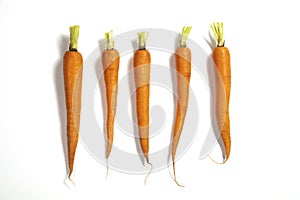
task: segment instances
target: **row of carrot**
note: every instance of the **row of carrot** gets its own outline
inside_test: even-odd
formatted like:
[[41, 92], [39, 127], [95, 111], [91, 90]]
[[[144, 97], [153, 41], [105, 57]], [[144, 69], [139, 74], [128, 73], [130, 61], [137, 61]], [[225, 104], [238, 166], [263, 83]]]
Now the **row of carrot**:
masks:
[[[63, 59], [63, 66], [65, 93], [67, 116], [67, 138], [68, 152], [69, 172], [68, 176], [69, 180], [73, 170], [73, 166], [76, 149], [78, 141], [80, 122], [83, 61], [82, 55], [78, 52], [77, 48], [79, 31], [79, 26], [70, 26], [70, 42], [69, 51], [66, 52]], [[224, 159], [222, 163], [225, 163], [229, 157], [231, 144], [230, 133], [229, 108], [229, 104], [231, 81], [230, 56], [229, 51], [224, 45], [223, 23], [218, 22], [211, 25], [217, 41], [217, 46], [213, 49], [212, 58], [215, 63], [221, 77], [221, 84], [216, 84], [216, 118], [223, 145], [225, 149]], [[151, 57], [150, 53], [146, 48], [146, 43], [148, 36], [148, 32], [137, 32], [138, 37], [139, 47], [134, 54], [134, 76], [136, 88], [136, 110], [141, 149], [148, 164], [152, 165], [149, 159], [149, 109], [150, 73]], [[178, 96], [175, 121], [173, 129], [172, 150], [172, 156], [174, 180], [180, 186], [176, 179], [175, 168], [175, 159], [176, 151], [184, 124], [185, 118], [187, 112], [189, 95], [189, 86], [191, 74], [191, 52], [186, 43], [192, 27], [183, 27], [181, 39], [178, 47], [175, 52], [175, 59], [177, 74], [177, 96]], [[114, 132], [114, 122], [116, 111], [118, 88], [118, 75], [120, 60], [119, 52], [114, 47], [114, 42], [112, 38], [112, 32], [105, 33], [106, 48], [102, 54], [102, 63], [104, 71], [104, 77], [106, 89], [107, 108], [106, 129], [106, 159], [108, 159], [112, 148]], [[225, 99], [221, 97], [221, 91], [225, 89]]]

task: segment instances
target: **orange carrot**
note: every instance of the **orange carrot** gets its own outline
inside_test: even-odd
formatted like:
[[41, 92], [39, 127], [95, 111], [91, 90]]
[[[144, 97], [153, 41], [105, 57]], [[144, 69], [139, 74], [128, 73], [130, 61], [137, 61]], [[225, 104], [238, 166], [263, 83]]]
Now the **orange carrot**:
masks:
[[146, 178], [145, 182], [152, 169], [152, 165], [149, 161], [149, 155], [148, 157], [149, 147], [149, 99], [150, 93], [149, 95], [150, 85], [150, 70], [151, 56], [149, 52], [146, 48], [146, 44], [145, 43], [148, 37], [148, 32], [138, 32], [139, 45], [139, 49], [135, 51], [134, 56], [134, 73], [136, 89], [136, 104], [137, 114], [138, 126], [140, 141], [141, 148], [147, 163], [151, 165], [151, 169]]
[[111, 37], [112, 36], [112, 32], [113, 31], [105, 33], [105, 35], [107, 48], [103, 51], [102, 56], [102, 63], [104, 71], [105, 84], [106, 88], [107, 111], [107, 123], [106, 121], [107, 141], [106, 158], [107, 160], [109, 156], [112, 148], [114, 132], [114, 121], [116, 110], [117, 101], [118, 85], [118, 77], [119, 65], [120, 59], [118, 51], [114, 49], [114, 42]]
[[70, 42], [69, 51], [66, 52], [63, 59], [63, 69], [65, 90], [65, 94], [67, 115], [67, 139], [68, 151], [69, 173], [68, 177], [71, 181], [70, 177], [73, 171], [73, 166], [76, 149], [78, 141], [80, 121], [81, 103], [82, 74], [83, 64], [83, 59], [81, 54], [77, 50], [77, 44], [79, 32], [79, 26], [70, 26]]
[[[221, 138], [226, 152], [223, 152], [223, 160], [222, 165], [228, 160], [230, 153], [231, 145], [230, 128], [229, 105], [230, 96], [231, 82], [230, 54], [228, 48], [224, 47], [225, 39], [224, 41], [223, 27], [223, 23], [218, 22], [211, 25], [211, 27], [215, 35], [217, 42], [217, 47], [213, 48], [212, 57], [214, 62], [217, 68], [221, 78], [221, 82], [216, 84], [216, 117], [219, 130], [221, 134]], [[225, 98], [221, 94], [225, 92]]]
[[174, 180], [178, 186], [183, 186], [178, 183], [176, 179], [175, 166], [175, 159], [176, 151], [184, 124], [186, 114], [188, 106], [189, 92], [189, 87], [191, 72], [191, 51], [186, 45], [187, 38], [190, 32], [191, 27], [183, 27], [182, 32], [182, 37], [180, 43], [180, 47], [177, 48], [175, 54], [175, 59], [177, 74], [177, 93], [178, 97], [177, 106], [176, 116], [174, 125], [172, 145], [172, 157], [174, 177]]

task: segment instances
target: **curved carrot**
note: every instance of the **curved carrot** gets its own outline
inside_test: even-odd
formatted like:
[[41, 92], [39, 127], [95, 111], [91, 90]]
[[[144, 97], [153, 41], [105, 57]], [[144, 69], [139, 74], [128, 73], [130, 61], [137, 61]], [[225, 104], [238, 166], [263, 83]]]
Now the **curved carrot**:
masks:
[[71, 181], [70, 177], [73, 171], [73, 166], [76, 149], [78, 141], [80, 121], [81, 101], [82, 76], [83, 63], [83, 59], [81, 54], [77, 50], [77, 44], [79, 32], [79, 26], [70, 26], [70, 43], [69, 50], [64, 54], [63, 63], [64, 84], [65, 88], [65, 93], [67, 116], [67, 137], [68, 151], [69, 173], [68, 177]]
[[184, 124], [186, 114], [188, 105], [189, 93], [189, 87], [191, 72], [191, 51], [186, 45], [187, 38], [192, 27], [183, 27], [182, 32], [182, 37], [180, 43], [180, 47], [177, 48], [175, 54], [175, 58], [177, 74], [177, 93], [178, 97], [176, 115], [174, 126], [173, 134], [172, 147], [172, 157], [174, 177], [174, 180], [178, 186], [183, 186], [178, 183], [176, 179], [175, 166], [175, 159], [176, 151]]
[[147, 163], [151, 165], [151, 169], [145, 179], [145, 183], [148, 176], [152, 170], [152, 165], [149, 161], [149, 155], [148, 157], [149, 147], [149, 107], [150, 85], [150, 69], [151, 57], [150, 53], [146, 48], [146, 41], [148, 37], [148, 32], [138, 32], [139, 45], [139, 49], [135, 51], [134, 56], [134, 73], [136, 89], [136, 104], [137, 114], [138, 126], [140, 141], [141, 148]]
[[109, 33], [105, 33], [105, 34], [107, 49], [103, 51], [102, 56], [102, 63], [104, 71], [105, 84], [106, 88], [107, 111], [106, 132], [107, 130], [107, 141], [106, 158], [107, 160], [109, 156], [112, 148], [114, 132], [114, 121], [116, 110], [117, 101], [118, 85], [118, 77], [119, 65], [120, 59], [118, 51], [114, 49], [114, 43], [111, 37], [112, 36], [112, 32], [107, 32]]
[[[218, 22], [210, 25], [215, 35], [217, 42], [217, 47], [213, 48], [212, 57], [214, 62], [220, 74], [222, 82], [216, 84], [216, 116], [219, 129], [221, 133], [221, 138], [224, 145], [225, 151], [225, 156], [223, 152], [223, 162], [220, 164], [224, 164], [228, 159], [230, 154], [231, 146], [230, 128], [229, 105], [230, 96], [231, 82], [231, 74], [230, 57], [230, 53], [228, 48], [224, 47], [225, 39], [224, 41], [223, 27], [223, 23]], [[224, 93], [224, 87], [225, 89], [225, 98], [220, 94]]]

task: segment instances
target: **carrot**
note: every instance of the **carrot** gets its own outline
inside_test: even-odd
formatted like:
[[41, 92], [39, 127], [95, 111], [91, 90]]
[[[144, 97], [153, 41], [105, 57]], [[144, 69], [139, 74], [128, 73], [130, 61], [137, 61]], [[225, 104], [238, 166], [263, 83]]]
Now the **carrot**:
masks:
[[148, 154], [149, 150], [149, 100], [150, 93], [149, 95], [150, 85], [150, 70], [151, 56], [149, 52], [146, 48], [146, 41], [148, 37], [148, 32], [138, 32], [139, 49], [135, 51], [134, 56], [134, 73], [136, 89], [136, 102], [137, 116], [138, 126], [140, 141], [141, 148], [147, 163], [151, 165], [151, 169], [147, 176], [146, 175], [145, 183], [148, 176], [151, 172], [152, 168], [152, 164], [149, 162], [149, 158]]
[[109, 157], [112, 148], [114, 132], [114, 121], [116, 110], [117, 101], [118, 85], [118, 77], [119, 65], [120, 59], [118, 51], [114, 49], [114, 42], [111, 37], [112, 35], [112, 31], [110, 32], [105, 33], [106, 44], [107, 46], [106, 50], [103, 51], [102, 56], [102, 63], [104, 71], [105, 84], [106, 88], [107, 111], [107, 119], [106, 124], [107, 138], [106, 159]]
[[191, 72], [191, 50], [186, 46], [186, 42], [191, 29], [191, 27], [183, 27], [182, 32], [182, 37], [180, 43], [180, 47], [177, 48], [175, 54], [175, 59], [177, 75], [177, 93], [178, 97], [176, 115], [174, 126], [173, 134], [172, 147], [172, 157], [174, 177], [174, 180], [178, 186], [183, 186], [178, 183], [176, 179], [175, 166], [175, 159], [176, 151], [184, 124], [186, 114], [188, 106], [189, 92], [189, 87]]
[[69, 173], [68, 177], [71, 181], [70, 177], [73, 171], [73, 166], [76, 149], [78, 141], [80, 121], [81, 103], [82, 74], [83, 64], [83, 59], [81, 54], [77, 50], [77, 44], [79, 32], [79, 26], [70, 26], [70, 42], [69, 51], [65, 52], [63, 60], [63, 69], [64, 79], [65, 93], [67, 116], [67, 139], [68, 151]]
[[[228, 160], [230, 153], [231, 145], [230, 128], [229, 105], [230, 96], [231, 82], [230, 54], [229, 50], [224, 45], [225, 41], [224, 38], [223, 27], [223, 23], [218, 22], [210, 25], [215, 35], [217, 42], [217, 47], [213, 48], [212, 57], [214, 62], [216, 66], [221, 78], [221, 82], [216, 84], [216, 116], [218, 127], [225, 150], [225, 153], [223, 150], [223, 162], [219, 164], [224, 164]], [[225, 93], [225, 100], [221, 94], [221, 93]], [[225, 87], [225, 91], [224, 90]]]

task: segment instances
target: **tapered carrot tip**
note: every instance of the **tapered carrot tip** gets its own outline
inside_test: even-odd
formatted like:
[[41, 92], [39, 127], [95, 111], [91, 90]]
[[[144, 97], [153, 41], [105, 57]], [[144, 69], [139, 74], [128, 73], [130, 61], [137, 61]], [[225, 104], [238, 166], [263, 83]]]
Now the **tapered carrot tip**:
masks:
[[216, 164], [226, 164], [224, 163], [228, 160], [224, 157], [223, 158], [223, 162], [219, 162], [215, 160], [209, 155], [208, 156], [212, 162], [214, 162]]
[[153, 167], [152, 163], [151, 163], [147, 161], [147, 162], [150, 166], [151, 167], [150, 170], [146, 176], [144, 181], [144, 185], [146, 185], [147, 181], [147, 180], [153, 169]]
[[178, 180], [177, 182], [176, 173], [175, 167], [175, 163], [173, 160], [173, 166], [174, 180], [173, 178], [174, 182], [178, 185], [176, 186], [182, 187], [186, 187], [183, 185], [179, 184]]
[[75, 182], [72, 180], [70, 176], [72, 175], [70, 174], [68, 175], [68, 179], [75, 187]]
[[149, 164], [149, 158], [148, 153], [144, 153], [144, 157], [145, 157], [147, 163]]
[[109, 171], [108, 163], [108, 159], [106, 159], [106, 175], [105, 177], [107, 180]]

